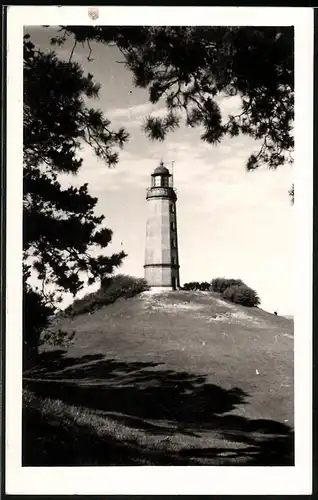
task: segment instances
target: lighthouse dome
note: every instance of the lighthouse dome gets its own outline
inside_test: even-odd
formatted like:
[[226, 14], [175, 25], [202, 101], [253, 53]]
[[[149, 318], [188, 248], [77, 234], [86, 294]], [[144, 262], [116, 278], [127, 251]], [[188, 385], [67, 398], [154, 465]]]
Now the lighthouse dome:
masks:
[[170, 174], [169, 170], [163, 165], [161, 164], [157, 167], [156, 167], [153, 173], [153, 175], [170, 175]]

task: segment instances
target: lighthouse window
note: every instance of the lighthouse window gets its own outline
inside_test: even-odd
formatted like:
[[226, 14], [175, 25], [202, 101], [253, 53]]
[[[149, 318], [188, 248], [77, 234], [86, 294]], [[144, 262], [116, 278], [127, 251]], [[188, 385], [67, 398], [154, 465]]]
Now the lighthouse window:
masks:
[[176, 263], [176, 257], [172, 257], [172, 264], [175, 265]]
[[170, 207], [170, 212], [173, 213], [175, 212], [175, 208], [173, 204], [171, 204]]
[[168, 185], [169, 187], [169, 178], [167, 177], [163, 177], [163, 186], [167, 187]]
[[172, 247], [175, 248], [176, 248], [176, 240], [174, 239], [172, 239]]
[[155, 187], [160, 187], [161, 183], [161, 178], [160, 176], [156, 176], [155, 179], [155, 184], [154, 182]]
[[171, 223], [171, 230], [175, 230], [175, 223], [173, 220]]

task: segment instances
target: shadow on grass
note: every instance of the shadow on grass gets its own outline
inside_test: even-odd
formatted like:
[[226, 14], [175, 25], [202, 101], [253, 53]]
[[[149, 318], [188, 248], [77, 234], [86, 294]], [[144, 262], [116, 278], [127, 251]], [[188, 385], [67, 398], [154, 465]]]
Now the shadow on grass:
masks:
[[191, 457], [183, 456], [176, 453], [169, 453], [151, 448], [143, 448], [135, 439], [123, 440], [113, 435], [99, 436], [90, 425], [80, 425], [73, 423], [65, 422], [51, 416], [43, 415], [38, 409], [24, 408], [23, 413], [23, 427], [22, 466], [44, 467], [57, 466], [100, 466], [161, 465], [188, 465], [192, 462]]
[[229, 413], [239, 405], [247, 404], [248, 394], [235, 387], [229, 390], [210, 383], [203, 376], [163, 369], [162, 365], [156, 363], [134, 362], [128, 363], [106, 358], [99, 354], [73, 358], [63, 356], [63, 351], [45, 355], [36, 372], [27, 376], [24, 382], [25, 387], [40, 398], [60, 399], [67, 404], [97, 411], [117, 422], [133, 429], [141, 429], [145, 434], [167, 437], [175, 435], [202, 437], [206, 432], [215, 433], [219, 441], [227, 442], [229, 447], [187, 448], [174, 452], [142, 448], [137, 442], [118, 439], [114, 436], [93, 436], [92, 427], [64, 422], [42, 414], [34, 408], [25, 408], [23, 435], [23, 461], [24, 465], [173, 465], [199, 464], [226, 465], [230, 464], [263, 465], [293, 465], [293, 432], [287, 425], [275, 421], [260, 419], [250, 419]]

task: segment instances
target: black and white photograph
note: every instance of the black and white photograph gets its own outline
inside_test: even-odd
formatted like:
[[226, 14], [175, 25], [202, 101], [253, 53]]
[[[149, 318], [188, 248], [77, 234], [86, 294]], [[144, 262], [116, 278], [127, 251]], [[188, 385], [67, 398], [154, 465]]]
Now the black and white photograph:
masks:
[[[170, 492], [164, 481], [175, 481], [171, 493], [195, 493], [195, 485], [185, 486], [192, 479], [202, 494], [204, 473], [209, 495], [221, 491], [212, 478], [222, 477], [222, 493], [277, 493], [269, 488], [290, 488], [299, 472], [305, 482], [299, 491], [307, 493], [310, 483], [310, 433], [311, 263], [310, 214], [312, 169], [310, 117], [312, 84], [309, 79], [312, 59], [310, 10], [294, 9], [263, 9], [264, 16], [234, 15], [234, 8], [207, 9], [206, 21], [201, 9], [199, 24], [190, 15], [169, 14], [170, 8], [154, 8], [148, 22], [142, 8], [130, 7], [135, 16], [109, 17], [111, 7], [75, 7], [51, 7], [51, 17], [40, 7], [16, 8], [25, 10], [10, 50], [22, 56], [16, 74], [8, 73], [8, 97], [17, 96], [18, 112], [8, 120], [8, 156], [16, 148], [17, 161], [8, 175], [8, 200], [12, 191], [7, 228], [8, 308], [15, 342], [7, 325], [7, 393], [7, 463], [19, 462], [21, 482], [9, 481], [16, 492], [40, 468], [46, 478], [67, 468], [77, 474], [73, 493], [98, 469], [104, 480], [104, 493], [116, 493], [104, 478], [117, 478], [117, 494], [147, 492], [138, 485], [149, 470], [149, 493]], [[261, 471], [276, 478], [250, 486], [247, 477], [261, 478]], [[16, 412], [22, 430], [15, 429], [8, 411]], [[47, 492], [55, 492], [58, 479], [46, 480]], [[245, 483], [235, 489], [230, 479], [232, 472]], [[24, 493], [45, 491], [33, 483]], [[10, 285], [9, 267], [19, 257]], [[97, 493], [92, 478], [84, 492]], [[71, 492], [71, 486], [61, 487], [56, 493]], [[18, 273], [18, 287], [14, 290], [13, 279]], [[14, 221], [13, 204], [20, 213]], [[296, 57], [301, 44], [303, 53]]]

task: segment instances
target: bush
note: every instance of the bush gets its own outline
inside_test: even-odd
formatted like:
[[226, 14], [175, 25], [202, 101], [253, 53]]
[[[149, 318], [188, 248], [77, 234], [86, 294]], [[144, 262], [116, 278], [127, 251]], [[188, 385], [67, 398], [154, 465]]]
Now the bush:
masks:
[[75, 300], [72, 305], [64, 311], [73, 316], [74, 316], [91, 312], [104, 305], [110, 304], [114, 302], [119, 298], [129, 298], [149, 289], [147, 282], [143, 279], [120, 274], [102, 281], [100, 289], [96, 292], [87, 295], [80, 299]]
[[234, 303], [249, 307], [253, 307], [260, 304], [260, 300], [256, 292], [252, 289], [244, 284], [242, 285], [233, 285], [228, 287], [223, 291], [222, 295], [224, 299], [232, 301]]
[[74, 300], [74, 302], [69, 306], [65, 309], [65, 313], [66, 313], [72, 316], [76, 316], [76, 315], [88, 313], [93, 311], [96, 306], [97, 302], [96, 301], [95, 294], [88, 294], [83, 297], [84, 298]]
[[202, 291], [206, 291], [210, 290], [211, 286], [212, 285], [208, 282], [201, 282], [200, 285], [200, 290]]
[[214, 279], [213, 278], [211, 285], [213, 291], [219, 293], [223, 293], [226, 289], [227, 288], [231, 286], [246, 286], [244, 282], [242, 280], [238, 279], [227, 279], [223, 277], [219, 277]]
[[71, 332], [66, 331], [59, 328], [57, 330], [53, 328], [48, 328], [42, 332], [39, 342], [39, 346], [44, 344], [49, 345], [56, 347], [61, 347], [66, 349], [74, 342], [74, 338], [77, 332], [74, 330]]
[[209, 282], [205, 281], [206, 282], [189, 282], [184, 284], [183, 289], [189, 291], [194, 290], [198, 290], [205, 291], [210, 290], [211, 286]]
[[149, 287], [145, 279], [120, 274], [115, 276], [106, 282], [107, 283], [103, 282], [100, 289], [97, 293], [98, 299], [103, 301], [104, 299], [109, 300], [112, 302], [120, 297], [126, 297], [124, 298], [132, 297], [140, 293], [149, 289]]
[[187, 282], [189, 283], [185, 283], [183, 287], [185, 291], [186, 290], [188, 291], [192, 290], [196, 290], [199, 289], [200, 285], [200, 283], [198, 282]]

